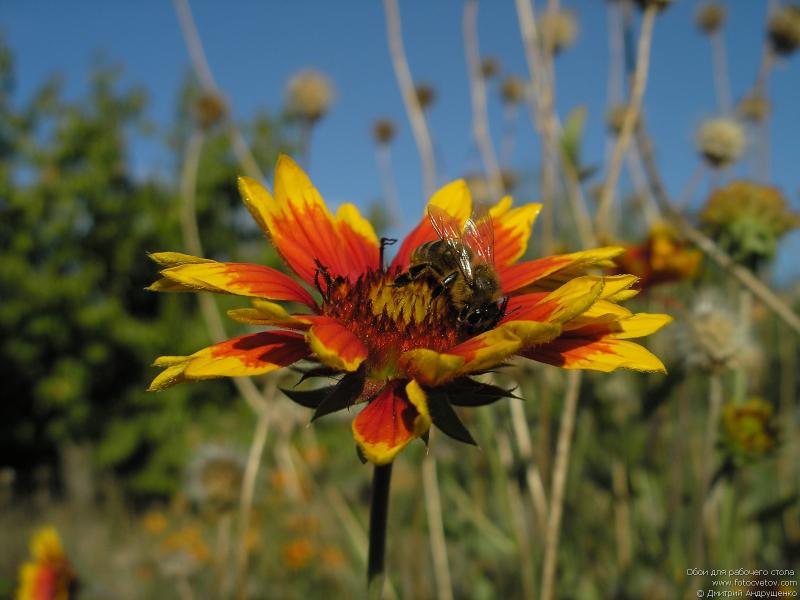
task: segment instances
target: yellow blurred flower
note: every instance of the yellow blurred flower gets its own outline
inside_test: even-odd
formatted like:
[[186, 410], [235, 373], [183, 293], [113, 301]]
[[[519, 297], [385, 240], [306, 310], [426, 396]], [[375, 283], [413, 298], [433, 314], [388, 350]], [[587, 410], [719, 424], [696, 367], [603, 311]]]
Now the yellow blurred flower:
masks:
[[165, 531], [169, 522], [163, 512], [156, 510], [151, 510], [145, 514], [142, 520], [145, 529], [152, 535], [157, 535]]
[[283, 546], [283, 557], [285, 565], [292, 569], [301, 569], [307, 565], [311, 560], [313, 556], [313, 546], [308, 539], [296, 539]]
[[209, 561], [211, 557], [211, 553], [199, 527], [195, 525], [188, 525], [171, 534], [162, 541], [162, 549], [168, 552], [184, 551], [199, 563], [205, 563]]
[[67, 559], [57, 530], [52, 527], [44, 527], [35, 532], [32, 538], [30, 547], [32, 560], [23, 564], [20, 570], [20, 580], [16, 595], [16, 600], [68, 600], [76, 597], [77, 589], [77, 578]]
[[642, 243], [628, 247], [627, 251], [616, 260], [620, 272], [639, 276], [638, 287], [643, 290], [655, 285], [694, 278], [698, 273], [703, 258], [700, 251], [690, 248], [686, 242], [681, 240], [676, 230], [667, 224], [658, 224], [651, 229], [648, 236]]

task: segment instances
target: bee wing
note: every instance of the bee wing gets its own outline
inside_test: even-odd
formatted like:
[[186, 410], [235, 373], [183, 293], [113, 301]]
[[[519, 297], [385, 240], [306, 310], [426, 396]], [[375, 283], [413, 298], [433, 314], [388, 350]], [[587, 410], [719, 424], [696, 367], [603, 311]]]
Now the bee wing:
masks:
[[481, 204], [476, 205], [472, 215], [467, 221], [464, 226], [462, 238], [465, 243], [481, 261], [489, 265], [494, 265], [494, 226], [488, 206]]
[[473, 273], [472, 266], [467, 244], [463, 241], [461, 225], [458, 220], [444, 210], [434, 205], [428, 206], [428, 215], [432, 226], [439, 238], [447, 243], [456, 259], [459, 270], [470, 285], [473, 280]]

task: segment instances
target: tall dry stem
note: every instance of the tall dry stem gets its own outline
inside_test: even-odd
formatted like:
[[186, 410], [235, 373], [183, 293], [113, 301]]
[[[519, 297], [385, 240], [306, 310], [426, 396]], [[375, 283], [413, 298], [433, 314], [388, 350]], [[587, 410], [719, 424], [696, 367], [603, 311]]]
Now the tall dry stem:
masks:
[[478, 148], [487, 178], [491, 198], [495, 201], [499, 200], [503, 193], [502, 180], [497, 158], [490, 135], [485, 82], [482, 72], [478, 40], [477, 24], [478, 4], [477, 0], [467, 0], [464, 7], [463, 22], [463, 33], [470, 87], [472, 107], [472, 126], [474, 140]]
[[415, 93], [414, 85], [404, 48], [398, 4], [397, 0], [384, 0], [388, 41], [394, 71], [404, 104], [411, 126], [416, 145], [421, 159], [423, 178], [423, 190], [426, 198], [430, 197], [436, 189], [436, 171], [432, 141], [427, 125], [424, 113]]
[[[441, 600], [452, 600], [452, 586], [442, 515], [441, 499], [436, 468], [436, 461], [431, 451], [422, 461], [422, 471], [423, 489], [430, 542], [437, 593], [437, 598]], [[429, 442], [433, 442], [433, 434]]]
[[638, 44], [636, 66], [621, 130], [616, 140], [606, 178], [601, 189], [596, 218], [598, 236], [602, 239], [608, 238], [612, 234], [611, 219], [611, 211], [612, 203], [621, 171], [623, 157], [639, 118], [640, 111], [646, 85], [649, 66], [649, 61], [654, 25], [658, 10], [655, 3], [649, 3], [643, 15]]
[[560, 533], [560, 526], [563, 510], [567, 475], [574, 428], [576, 419], [581, 379], [581, 371], [570, 371], [567, 376], [567, 383], [564, 395], [564, 403], [557, 445], [552, 478], [550, 508], [548, 514], [548, 525], [545, 537], [545, 552], [540, 596], [540, 600], [551, 600], [554, 596], [557, 557]]

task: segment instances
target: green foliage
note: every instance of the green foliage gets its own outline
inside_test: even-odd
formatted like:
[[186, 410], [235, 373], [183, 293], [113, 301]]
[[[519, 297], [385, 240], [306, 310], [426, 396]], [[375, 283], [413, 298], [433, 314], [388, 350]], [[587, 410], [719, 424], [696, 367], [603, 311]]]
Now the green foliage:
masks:
[[[85, 98], [66, 100], [56, 78], [45, 84], [23, 105], [13, 99], [13, 58], [8, 48], [0, 45], [0, 298], [0, 373], [7, 398], [0, 406], [0, 455], [4, 464], [15, 468], [23, 485], [36, 466], [57, 462], [59, 444], [93, 443], [99, 464], [126, 473], [131, 490], [148, 494], [172, 492], [181, 479], [175, 476], [187, 451], [186, 433], [199, 406], [228, 406], [235, 396], [229, 383], [175, 390], [161, 396], [144, 392], [153, 374], [147, 365], [159, 354], [188, 354], [210, 343], [191, 295], [159, 295], [143, 291], [157, 274], [146, 256], [147, 251], [182, 249], [177, 191], [157, 180], [133, 176], [128, 154], [129, 143], [146, 131], [144, 90], [121, 86], [119, 69], [100, 64], [93, 73]], [[224, 128], [208, 132], [198, 190], [198, 218], [209, 257], [276, 261], [266, 255], [262, 235], [245, 216], [236, 189], [237, 168]], [[258, 159], [271, 164], [282, 147], [281, 125], [262, 113], [250, 125]], [[173, 137], [178, 166], [190, 123], [187, 117], [194, 87], [186, 84], [178, 127]]]

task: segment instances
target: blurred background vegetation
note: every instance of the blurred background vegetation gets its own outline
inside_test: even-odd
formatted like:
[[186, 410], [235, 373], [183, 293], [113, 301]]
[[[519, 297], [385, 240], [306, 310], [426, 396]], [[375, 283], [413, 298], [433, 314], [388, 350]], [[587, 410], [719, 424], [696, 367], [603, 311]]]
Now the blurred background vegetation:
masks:
[[[147, 119], [148, 90], [123, 84], [120, 66], [96, 60], [84, 95], [67, 96], [57, 76], [23, 99], [17, 95], [14, 51], [4, 39], [0, 43], [0, 378], [4, 388], [0, 424], [0, 597], [12, 596], [31, 534], [39, 525], [56, 525], [85, 598], [293, 598], [362, 595], [370, 471], [356, 460], [346, 414], [307, 426], [309, 415], [283, 397], [273, 399], [250, 517], [242, 520], [239, 494], [260, 421], [229, 380], [179, 386], [163, 394], [146, 394], [153, 356], [190, 353], [209, 344], [215, 331], [194, 295], [147, 293], [156, 272], [146, 253], [188, 248], [194, 219], [207, 258], [281, 265], [240, 202], [235, 177], [255, 167], [269, 174], [280, 151], [311, 161], [314, 128], [332, 106], [333, 84], [318, 71], [301, 71], [288, 83], [284, 107], [234, 121], [225, 97], [197, 67], [184, 78], [167, 131]], [[640, 275], [644, 291], [636, 310], [673, 313], [677, 323], [652, 343], [670, 370], [665, 378], [625, 372], [584, 378], [565, 488], [555, 595], [564, 598], [677, 598], [693, 594], [709, 580], [687, 575], [687, 568], [785, 568], [800, 572], [800, 447], [798, 443], [799, 340], [784, 319], [738, 284], [730, 266], [702, 258], [679, 223], [660, 207], [654, 185], [636, 185], [647, 150], [634, 143], [611, 229], [602, 239], [628, 245], [620, 270]], [[541, 365], [514, 364], [501, 374], [501, 382], [518, 388], [525, 405], [503, 402], [463, 415], [483, 449], [475, 450], [439, 436], [431, 451], [437, 462], [449, 598], [536, 598], [542, 574], [545, 523], [537, 505], [536, 480], [550, 496], [566, 378], [561, 371]], [[720, 91], [720, 121], [699, 126], [695, 143], [710, 190], [695, 207], [676, 199], [677, 213], [760, 282], [768, 285], [781, 238], [798, 224], [794, 204], [757, 175], [736, 184], [728, 167], [768, 142], [759, 126], [769, 108], [767, 89], [758, 82], [735, 104]], [[443, 598], [441, 551], [429, 543], [430, 515], [420, 496], [420, 444], [396, 462], [389, 530], [389, 598]], [[595, 163], [584, 164], [585, 109], [565, 111], [563, 129], [543, 153], [554, 161], [556, 176], [542, 192], [561, 212], [532, 251], [575, 250], [582, 246], [579, 197], [593, 218], [602, 193]], [[490, 197], [497, 188], [534, 198], [547, 183], [546, 163], [511, 169], [506, 156], [519, 142], [514, 117], [533, 93], [523, 77], [501, 74], [498, 61], [482, 56], [480, 77], [506, 109], [497, 180], [488, 167], [464, 173], [477, 197]], [[371, 127], [384, 192], [366, 211], [380, 233], [417, 220], [398, 199], [390, 150], [398, 125], [387, 117]], [[775, 2], [765, 23], [768, 61], [789, 60], [800, 43], [800, 9]], [[175, 172], [133, 176], [130, 140], [147, 136], [170, 150]], [[540, 25], [554, 44], [544, 55], [566, 53], [579, 33], [576, 11], [546, 15]], [[696, 26], [713, 41], [724, 26], [726, 4], [698, 5]], [[635, 55], [635, 3], [608, 2], [627, 22], [626, 56]], [[607, 120], [611, 144], [623, 131], [626, 107], [611, 106]], [[436, 99], [436, 87], [418, 83], [414, 95], [422, 118]], [[800, 308], [797, 281], [788, 282], [778, 300], [796, 315]], [[191, 208], [184, 199], [187, 157], [197, 152]], [[298, 375], [286, 372], [266, 384], [293, 385]], [[221, 298], [218, 310], [239, 306], [234, 299]]]

